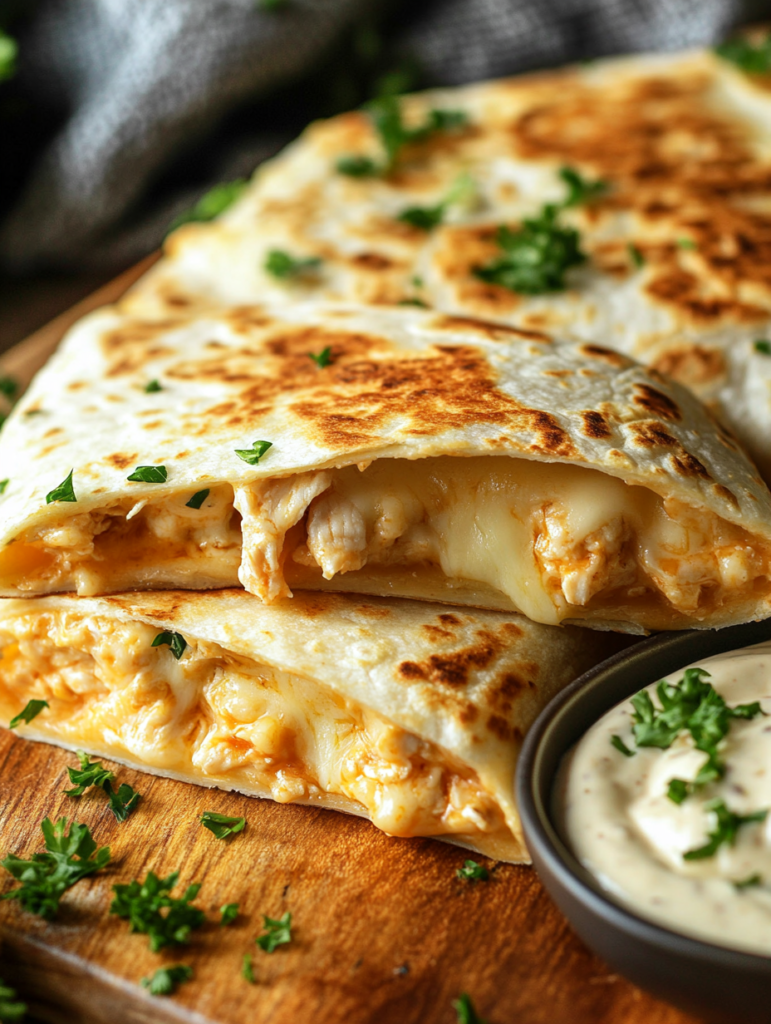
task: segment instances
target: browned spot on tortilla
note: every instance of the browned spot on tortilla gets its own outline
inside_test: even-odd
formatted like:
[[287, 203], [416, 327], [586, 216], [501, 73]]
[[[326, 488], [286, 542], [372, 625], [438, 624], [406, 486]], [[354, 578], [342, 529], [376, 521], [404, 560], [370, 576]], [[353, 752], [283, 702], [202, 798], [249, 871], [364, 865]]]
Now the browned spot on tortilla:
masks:
[[583, 433], [588, 437], [598, 439], [607, 438], [611, 436], [611, 432], [601, 412], [594, 410], [584, 410], [581, 414], [583, 421]]
[[477, 642], [471, 645], [452, 652], [432, 654], [422, 662], [407, 661], [400, 663], [398, 671], [402, 678], [410, 680], [425, 680], [455, 688], [467, 685], [471, 672], [485, 668], [493, 662], [510, 641], [510, 634], [503, 629], [497, 633], [481, 627], [476, 633]]
[[701, 345], [691, 344], [671, 348], [653, 362], [653, 369], [676, 380], [687, 387], [693, 387], [719, 379], [725, 375], [725, 361], [721, 351]]
[[85, 382], [77, 381], [73, 381], [68, 386], [68, 390], [76, 391], [81, 389], [87, 386]]
[[57, 435], [63, 433], [63, 428], [59, 427], [52, 427], [42, 436], [45, 438], [49, 438]]
[[699, 477], [703, 479], [711, 479], [711, 475], [700, 461], [694, 456], [682, 449], [679, 455], [674, 454], [670, 455], [670, 461], [673, 467], [678, 474], [685, 477]]
[[654, 421], [646, 421], [629, 424], [629, 430], [634, 434], [634, 443], [640, 447], [680, 447], [679, 441], [675, 438], [660, 424]]
[[364, 252], [351, 257], [349, 262], [358, 268], [370, 271], [383, 271], [391, 269], [397, 264], [394, 260], [379, 253], [373, 252]]
[[733, 492], [723, 485], [715, 482], [713, 489], [716, 495], [731, 504], [736, 510], [740, 510], [740, 504]]
[[357, 606], [357, 612], [364, 617], [376, 619], [382, 619], [391, 615], [390, 609], [381, 605], [376, 606], [368, 604], [362, 604]]
[[105, 461], [109, 463], [118, 469], [123, 469], [136, 464], [136, 460], [140, 457], [136, 453], [131, 455], [120, 453], [115, 453], [106, 457]]
[[468, 725], [474, 722], [478, 717], [479, 712], [477, 707], [469, 702], [461, 707], [458, 713], [458, 718], [463, 725]]
[[449, 315], [436, 316], [431, 322], [429, 326], [436, 330], [454, 330], [471, 331], [491, 340], [509, 340], [514, 337], [549, 343], [553, 340], [550, 336], [540, 331], [522, 329], [507, 325], [493, 323], [478, 318]]
[[634, 395], [633, 400], [635, 404], [642, 407], [663, 419], [674, 421], [679, 421], [683, 418], [679, 407], [673, 399], [659, 390], [647, 384], [637, 383], [634, 386]]
[[521, 733], [500, 715], [496, 714], [491, 714], [487, 720], [487, 728], [497, 738], [503, 742], [508, 743], [514, 740], [518, 733], [521, 738]]
[[591, 358], [600, 360], [607, 363], [612, 366], [622, 368], [631, 365], [631, 360], [623, 356], [619, 353], [601, 346], [590, 344], [585, 344], [580, 346], [579, 350], [582, 354]]
[[439, 621], [446, 626], [457, 626], [461, 624], [457, 616], [451, 613], [440, 613], [438, 617]]

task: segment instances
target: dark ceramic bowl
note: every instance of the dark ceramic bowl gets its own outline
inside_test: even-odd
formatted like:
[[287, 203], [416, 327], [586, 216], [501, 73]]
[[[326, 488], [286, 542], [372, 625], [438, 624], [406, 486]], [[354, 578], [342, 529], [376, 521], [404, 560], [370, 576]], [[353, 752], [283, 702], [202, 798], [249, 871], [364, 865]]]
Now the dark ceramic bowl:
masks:
[[771, 639], [771, 618], [764, 621], [717, 630], [670, 633], [652, 637], [611, 658], [583, 675], [551, 702], [527, 734], [518, 768], [517, 795], [526, 841], [542, 883], [583, 940], [610, 965], [638, 985], [689, 1012], [710, 1021], [771, 1024], [771, 958], [736, 951], [684, 936], [644, 919], [614, 901], [583, 868], [560, 837], [553, 821], [550, 799], [560, 759], [605, 712], [645, 686], [698, 660]]

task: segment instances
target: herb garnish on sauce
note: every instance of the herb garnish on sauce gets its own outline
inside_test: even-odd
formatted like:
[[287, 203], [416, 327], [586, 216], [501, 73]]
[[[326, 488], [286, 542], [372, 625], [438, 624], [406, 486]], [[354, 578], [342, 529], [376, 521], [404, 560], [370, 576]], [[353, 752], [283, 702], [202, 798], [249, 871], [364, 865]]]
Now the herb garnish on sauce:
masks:
[[742, 816], [730, 811], [722, 800], [714, 800], [705, 805], [706, 809], [715, 815], [715, 829], [708, 833], [708, 842], [701, 847], [683, 853], [683, 859], [687, 861], [703, 859], [713, 856], [722, 845], [734, 845], [739, 827], [752, 823], [760, 823], [766, 820], [768, 809]]

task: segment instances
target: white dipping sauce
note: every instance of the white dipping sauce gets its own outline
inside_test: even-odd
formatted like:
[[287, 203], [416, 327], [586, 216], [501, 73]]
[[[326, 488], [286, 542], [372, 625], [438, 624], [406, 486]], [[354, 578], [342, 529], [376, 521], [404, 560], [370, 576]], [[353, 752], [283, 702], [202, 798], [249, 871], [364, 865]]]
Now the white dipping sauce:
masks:
[[[690, 732], [684, 729], [668, 748], [636, 747], [632, 731], [634, 709], [628, 699], [599, 719], [564, 760], [555, 794], [555, 806], [569, 843], [577, 857], [611, 895], [637, 913], [671, 929], [716, 944], [771, 956], [771, 812], [762, 823], [747, 823], [739, 827], [734, 845], [722, 844], [712, 857], [684, 861], [683, 853], [704, 846], [715, 827], [715, 815], [704, 807], [710, 800], [722, 800], [730, 811], [743, 816], [771, 809], [771, 717], [759, 715], [751, 720], [733, 719], [717, 751], [727, 770], [721, 780], [706, 784], [678, 805], [666, 796], [670, 779], [693, 780], [708, 756], [695, 748]], [[764, 712], [771, 716], [771, 641], [693, 664], [710, 672], [709, 681], [730, 707], [759, 701]], [[614, 733], [636, 754], [629, 758], [610, 745]], [[759, 875], [762, 882], [739, 889], [733, 884]], [[666, 678], [673, 685], [684, 676], [681, 670]], [[646, 689], [658, 709], [655, 684]]]

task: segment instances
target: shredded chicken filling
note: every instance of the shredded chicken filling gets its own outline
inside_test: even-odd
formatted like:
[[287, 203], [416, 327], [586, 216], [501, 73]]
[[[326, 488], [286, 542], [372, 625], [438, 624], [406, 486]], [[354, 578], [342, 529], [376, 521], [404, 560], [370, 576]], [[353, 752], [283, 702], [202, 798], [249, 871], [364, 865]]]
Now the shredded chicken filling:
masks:
[[17, 714], [30, 698], [45, 699], [51, 706], [35, 720], [34, 729], [66, 744], [143, 763], [152, 768], [238, 788], [254, 788], [280, 802], [321, 800], [323, 794], [338, 795], [361, 806], [376, 826], [390, 834], [402, 836], [494, 833], [507, 829], [496, 799], [483, 789], [473, 772], [455, 763], [444, 751], [326, 688], [303, 678], [232, 657], [216, 644], [190, 642], [180, 662], [167, 649], [151, 647], [158, 628], [69, 612], [24, 615], [3, 626], [0, 666], [0, 707], [5, 715]]
[[[200, 511], [185, 506], [188, 496], [76, 516], [7, 547], [0, 557], [0, 576], [29, 591], [72, 589], [86, 595], [116, 588], [109, 582], [115, 566], [136, 565], [146, 574], [120, 580], [120, 587], [164, 585], [171, 565], [217, 565], [214, 585], [240, 584], [267, 602], [292, 595], [285, 576], [292, 563], [318, 571], [327, 580], [368, 567], [436, 567], [449, 579], [477, 581], [504, 594], [515, 607], [536, 621], [552, 623], [621, 606], [671, 608], [699, 619], [711, 609], [762, 586], [770, 587], [771, 552], [754, 545], [746, 531], [714, 515], [590, 469], [494, 456], [481, 458], [380, 459], [365, 467], [310, 472], [238, 486], [214, 488]], [[173, 585], [187, 585], [175, 575]]]

